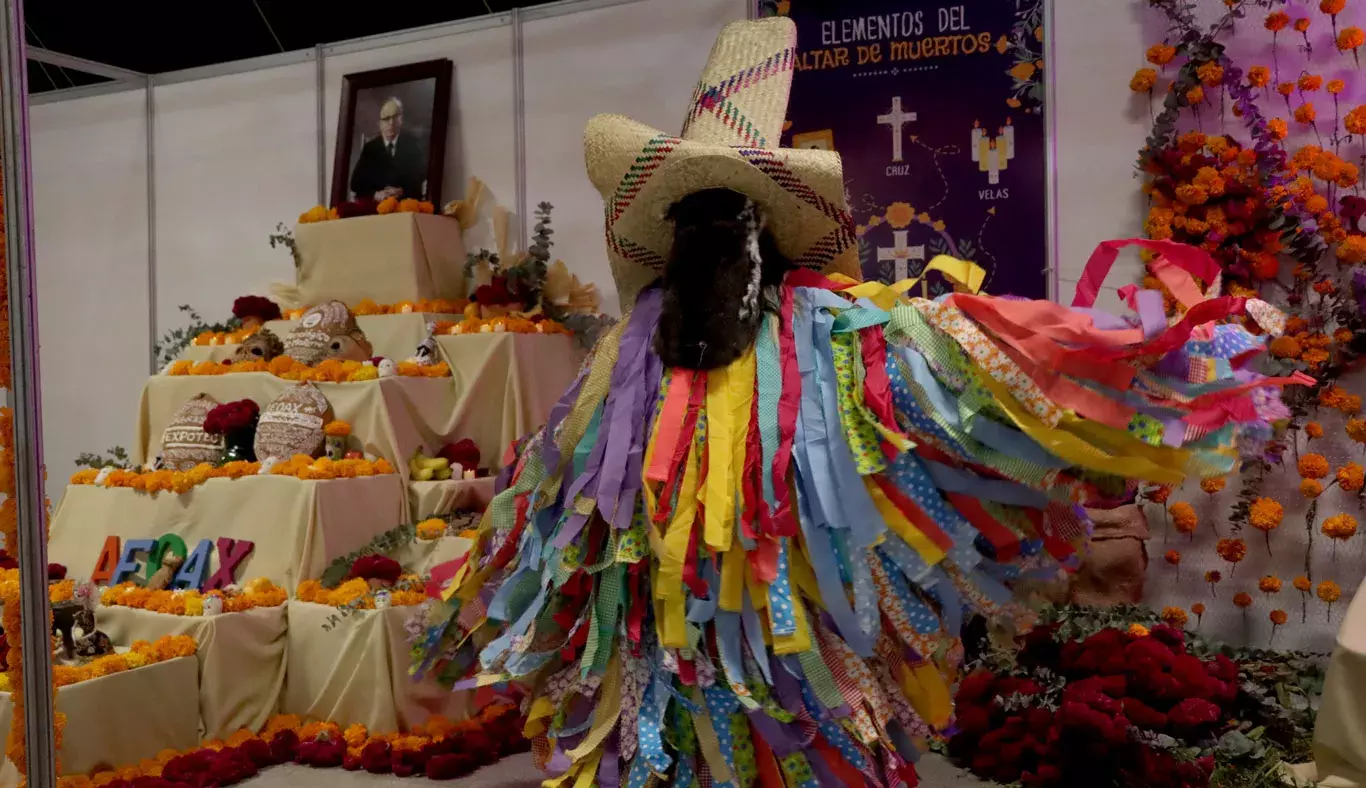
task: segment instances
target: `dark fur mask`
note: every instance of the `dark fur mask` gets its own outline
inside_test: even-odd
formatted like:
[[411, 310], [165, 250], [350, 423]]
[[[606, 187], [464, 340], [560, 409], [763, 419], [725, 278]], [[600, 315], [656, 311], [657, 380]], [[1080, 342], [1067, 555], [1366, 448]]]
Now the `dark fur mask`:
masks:
[[765, 232], [757, 204], [744, 195], [724, 189], [712, 189], [687, 196], [671, 207], [668, 217], [675, 225], [673, 249], [664, 273], [662, 310], [655, 342], [656, 351], [667, 366], [704, 370], [729, 365], [756, 341], [763, 311], [775, 309], [777, 288], [791, 265], [778, 251], [770, 233]]

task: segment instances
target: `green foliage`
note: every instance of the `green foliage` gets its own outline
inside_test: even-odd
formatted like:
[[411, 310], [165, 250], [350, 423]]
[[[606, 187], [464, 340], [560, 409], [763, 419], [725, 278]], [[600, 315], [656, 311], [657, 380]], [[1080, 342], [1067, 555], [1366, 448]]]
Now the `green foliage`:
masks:
[[127, 452], [122, 446], [114, 446], [106, 450], [108, 457], [101, 454], [83, 453], [76, 458], [75, 462], [76, 466], [99, 470], [107, 467], [109, 468], [127, 470], [132, 468], [132, 462]]
[[540, 202], [536, 210], [536, 222], [530, 246], [525, 256], [515, 265], [505, 271], [509, 288], [512, 292], [520, 295], [528, 306], [539, 302], [548, 271], [552, 242], [550, 238], [554, 231], [550, 228], [552, 204], [548, 202]]
[[412, 542], [416, 536], [415, 526], [410, 523], [404, 523], [380, 534], [359, 549], [336, 559], [323, 571], [319, 582], [328, 589], [335, 588], [343, 582], [355, 561], [364, 556], [377, 554], [388, 555]]
[[481, 249], [476, 252], [467, 253], [467, 257], [463, 272], [467, 281], [473, 278], [474, 270], [480, 262], [487, 262], [494, 276], [502, 273], [501, 260], [496, 253], [486, 249]]
[[189, 346], [195, 337], [204, 332], [229, 332], [237, 330], [241, 325], [241, 321], [234, 317], [225, 322], [212, 324], [205, 322], [202, 316], [190, 305], [179, 305], [179, 311], [186, 314], [191, 322], [188, 326], [167, 331], [155, 345], [158, 369], [163, 367], [175, 360], [185, 348]]
[[301, 257], [291, 228], [282, 223], [278, 223], [275, 232], [267, 237], [271, 248], [284, 247], [290, 251], [296, 270], [301, 267]]

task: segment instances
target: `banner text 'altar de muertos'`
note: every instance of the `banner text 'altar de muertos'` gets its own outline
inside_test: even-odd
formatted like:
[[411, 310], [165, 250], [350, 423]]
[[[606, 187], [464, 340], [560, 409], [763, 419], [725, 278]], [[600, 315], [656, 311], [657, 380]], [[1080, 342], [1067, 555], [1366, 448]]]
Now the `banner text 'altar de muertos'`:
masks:
[[[774, 12], [792, 17], [799, 30], [798, 58], [784, 144], [840, 152], [858, 236], [864, 278], [891, 281], [917, 276], [935, 255], [946, 254], [978, 263], [987, 272], [982, 291], [1040, 299], [1047, 296], [1046, 145], [1043, 106], [1043, 0], [993, 0], [955, 4], [917, 0], [796, 0], [778, 3]], [[951, 289], [935, 272], [913, 294], [934, 296]]]

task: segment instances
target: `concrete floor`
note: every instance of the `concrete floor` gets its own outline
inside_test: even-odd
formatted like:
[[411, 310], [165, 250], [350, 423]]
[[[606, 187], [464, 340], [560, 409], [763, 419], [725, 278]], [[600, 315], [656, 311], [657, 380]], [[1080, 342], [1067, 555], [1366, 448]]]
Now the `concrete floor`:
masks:
[[[332, 769], [314, 769], [293, 764], [270, 768], [257, 777], [240, 784], [245, 788], [410, 788], [431, 782], [422, 777], [404, 778]], [[529, 755], [521, 755], [486, 768], [466, 778], [442, 783], [453, 788], [539, 788], [544, 777], [532, 764]], [[918, 767], [923, 788], [971, 788], [988, 785], [946, 763], [941, 757], [931, 754], [924, 757]]]

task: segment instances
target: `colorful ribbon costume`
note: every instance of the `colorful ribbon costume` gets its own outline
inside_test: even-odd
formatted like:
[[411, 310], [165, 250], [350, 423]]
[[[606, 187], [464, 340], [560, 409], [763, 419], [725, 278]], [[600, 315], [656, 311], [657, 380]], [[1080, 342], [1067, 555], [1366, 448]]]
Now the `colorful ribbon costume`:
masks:
[[[468, 555], [444, 570], [413, 671], [466, 687], [513, 680], [532, 684], [526, 731], [552, 786], [719, 786], [914, 785], [918, 744], [951, 722], [950, 681], [964, 654], [957, 636], [967, 616], [1017, 617], [1010, 588], [1022, 580], [1051, 580], [1073, 565], [1088, 522], [1079, 504], [1132, 479], [1173, 484], [1232, 471], [1240, 439], [1268, 434], [1285, 380], [1265, 379], [1245, 367], [1267, 338], [1226, 319], [1247, 313], [1278, 331], [1274, 309], [1232, 297], [1203, 300], [1170, 325], [1143, 309], [1130, 321], [1053, 304], [956, 293], [936, 300], [906, 299], [892, 288], [797, 270], [783, 284], [781, 313], [766, 315], [756, 344], [731, 366], [706, 373], [664, 368], [650, 346], [660, 307], [660, 290], [644, 289], [629, 316], [600, 341], [543, 429], [524, 444]], [[1151, 294], [1130, 293], [1132, 304], [1151, 303]]]

